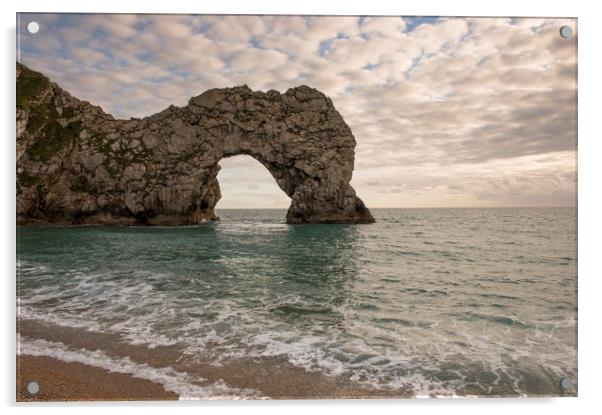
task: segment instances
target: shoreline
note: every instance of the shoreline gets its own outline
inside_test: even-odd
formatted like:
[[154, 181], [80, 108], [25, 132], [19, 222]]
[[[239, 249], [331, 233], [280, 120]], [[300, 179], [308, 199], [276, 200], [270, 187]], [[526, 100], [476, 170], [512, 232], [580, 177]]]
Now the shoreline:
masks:
[[[101, 368], [74, 362], [65, 362], [55, 358], [44, 356], [23, 355], [16, 355], [17, 372], [16, 377], [16, 402], [51, 402], [80, 401], [139, 401], [178, 400], [179, 396], [173, 392], [166, 391], [162, 385], [126, 374], [112, 372]], [[34, 395], [27, 392], [27, 384], [33, 381], [37, 382], [39, 386], [39, 392]]]
[[[165, 389], [163, 384], [140, 378], [130, 373], [115, 372], [99, 366], [77, 362], [64, 361], [53, 356], [24, 354], [16, 354], [16, 402], [50, 402], [129, 401], [226, 400], [259, 400], [268, 399], [272, 400], [351, 399], [406, 399], [412, 397], [410, 394], [390, 391], [368, 391], [340, 385], [334, 394], [321, 394], [316, 391], [301, 393], [295, 389], [315, 389], [302, 375], [288, 384], [276, 386], [280, 391], [274, 395], [253, 394], [202, 396], [186, 396]], [[32, 394], [27, 391], [27, 385], [31, 382], [36, 382], [39, 387], [38, 393]], [[231, 373], [235, 377], [244, 375], [244, 364], [243, 367], [233, 367]], [[269, 368], [264, 374], [269, 389], [273, 391], [274, 385], [267, 378], [270, 373]], [[333, 386], [326, 384], [327, 389]]]
[[[125, 343], [116, 335], [61, 326], [51, 323], [23, 319], [17, 321], [17, 334], [24, 343], [42, 341], [55, 348], [47, 353], [38, 348], [23, 348], [17, 355], [17, 379], [22, 400], [54, 401], [85, 400], [150, 400], [181, 399], [185, 400], [276, 399], [400, 399], [413, 397], [413, 392], [404, 388], [390, 390], [374, 389], [342, 377], [333, 377], [296, 367], [281, 356], [258, 358], [226, 360], [215, 365], [209, 355], [185, 356], [177, 345], [152, 348]], [[62, 386], [47, 392], [54, 394], [32, 398], [25, 389], [28, 382], [37, 381], [42, 391], [44, 380], [59, 379]], [[91, 394], [81, 389], [82, 385], [97, 385], [98, 392]], [[123, 386], [115, 391], [104, 385], [113, 383], [113, 378]], [[175, 371], [167, 374], [168, 378], [162, 378], [160, 373], [166, 369]], [[123, 358], [128, 359], [127, 366], [119, 368]], [[104, 363], [104, 358], [110, 366], [96, 364], [95, 360]], [[73, 387], [78, 393], [73, 395], [68, 388]], [[111, 372], [111, 364], [116, 365], [117, 371]], [[141, 377], [135, 376], [139, 369], [143, 370]], [[100, 381], [92, 383], [85, 376]]]

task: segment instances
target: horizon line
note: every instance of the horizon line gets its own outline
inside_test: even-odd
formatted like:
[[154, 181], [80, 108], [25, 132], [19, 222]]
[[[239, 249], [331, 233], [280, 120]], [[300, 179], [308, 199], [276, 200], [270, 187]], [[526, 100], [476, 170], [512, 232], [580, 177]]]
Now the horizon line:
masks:
[[[544, 209], [551, 208], [549, 209], [566, 208], [576, 208], [579, 206], [573, 205], [569, 206], [444, 206], [436, 207], [438, 206], [400, 207], [369, 207], [369, 209], [439, 209], [511, 209]], [[240, 208], [221, 208], [215, 207], [214, 210], [278, 210], [282, 209], [283, 210], [288, 209], [288, 207], [262, 207]]]

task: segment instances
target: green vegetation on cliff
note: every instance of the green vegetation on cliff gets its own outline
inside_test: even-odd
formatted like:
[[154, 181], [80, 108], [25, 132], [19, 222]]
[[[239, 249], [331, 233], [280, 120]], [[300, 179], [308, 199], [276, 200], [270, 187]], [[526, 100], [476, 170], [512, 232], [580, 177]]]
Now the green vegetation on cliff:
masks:
[[25, 186], [31, 186], [37, 183], [39, 179], [35, 176], [33, 176], [26, 171], [23, 171], [23, 172], [17, 175], [18, 183], [19, 183]]
[[32, 146], [27, 149], [27, 152], [32, 159], [43, 162], [47, 162], [64, 147], [75, 140], [79, 136], [81, 129], [81, 123], [77, 121], [70, 122], [64, 126], [58, 121], [58, 115], [53, 105], [48, 103], [44, 103], [32, 109], [27, 127], [27, 131], [34, 132], [42, 130], [41, 138], [34, 142]]
[[81, 123], [77, 121], [67, 122], [66, 118], [73, 114], [62, 114], [65, 120], [59, 121], [59, 116], [52, 96], [42, 99], [43, 92], [50, 88], [50, 80], [43, 75], [17, 63], [17, 67], [20, 72], [16, 87], [16, 107], [28, 112], [26, 131], [31, 134], [40, 136], [27, 150], [27, 154], [35, 161], [47, 162], [63, 148], [77, 138], [81, 130]]
[[95, 193], [97, 190], [89, 181], [85, 175], [81, 175], [76, 177], [70, 186], [70, 190], [74, 192], [83, 192], [91, 194]]
[[21, 72], [20, 76], [17, 78], [16, 91], [16, 107], [24, 110], [28, 109], [30, 103], [38, 97], [45, 90], [50, 86], [50, 80], [39, 72], [33, 71], [21, 64], [17, 62], [17, 67]]

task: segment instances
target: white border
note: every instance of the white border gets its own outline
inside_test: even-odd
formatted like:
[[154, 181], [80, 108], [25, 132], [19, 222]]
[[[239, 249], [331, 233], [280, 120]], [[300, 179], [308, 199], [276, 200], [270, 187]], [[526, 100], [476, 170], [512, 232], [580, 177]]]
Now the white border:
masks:
[[[602, 159], [599, 97], [602, 68], [600, 64], [601, 15], [595, 7], [595, 1], [556, 1], [528, 2], [524, 0], [499, 0], [495, 2], [460, 0], [447, 1], [417, 0], [397, 4], [389, 0], [351, 1], [304, 0], [298, 1], [271, 0], [238, 1], [150, 0], [141, 1], [107, 0], [86, 3], [66, 0], [21, 0], [12, 4], [1, 2], [3, 34], [2, 51], [3, 98], [1, 102], [4, 131], [1, 168], [2, 200], [0, 212], [3, 222], [2, 242], [3, 326], [0, 386], [6, 413], [44, 412], [50, 414], [78, 413], [102, 414], [122, 407], [135, 414], [196, 413], [216, 410], [230, 412], [237, 410], [254, 413], [300, 413], [341, 409], [349, 413], [362, 413], [371, 407], [380, 412], [395, 413], [418, 410], [422, 413], [505, 414], [509, 412], [588, 413], [600, 409], [600, 383], [602, 345], [600, 341], [602, 281], [600, 249], [597, 243], [602, 232], [601, 222], [600, 185]], [[370, 401], [305, 401], [243, 402], [95, 404], [91, 405], [77, 404], [15, 405], [15, 313], [14, 309], [15, 281], [15, 208], [14, 203], [15, 167], [15, 100], [14, 66], [15, 58], [15, 15], [17, 11], [77, 12], [214, 13], [259, 14], [374, 14], [460, 16], [543, 16], [578, 17], [579, 43], [579, 201], [579, 397], [559, 399], [509, 399]]]

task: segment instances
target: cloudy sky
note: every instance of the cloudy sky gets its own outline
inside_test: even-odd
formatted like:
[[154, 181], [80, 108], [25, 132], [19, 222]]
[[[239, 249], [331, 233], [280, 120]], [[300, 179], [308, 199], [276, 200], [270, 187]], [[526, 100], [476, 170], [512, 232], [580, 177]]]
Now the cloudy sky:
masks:
[[[576, 32], [576, 20], [562, 19], [348, 17], [132, 15], [20, 15], [18, 60], [44, 73], [75, 96], [99, 105], [117, 117], [145, 116], [159, 111], [171, 104], [185, 105], [189, 98], [211, 88], [246, 84], [254, 90], [284, 90], [304, 83], [329, 95], [357, 138], [356, 161], [352, 184], [369, 207], [541, 206], [573, 206], [576, 200], [576, 36], [568, 40], [559, 36], [559, 27], [568, 24]], [[286, 208], [290, 202], [267, 171], [255, 160], [245, 155], [222, 160], [219, 176], [223, 197], [217, 208]], [[24, 29], [30, 20], [40, 23], [40, 31], [33, 36]]]

